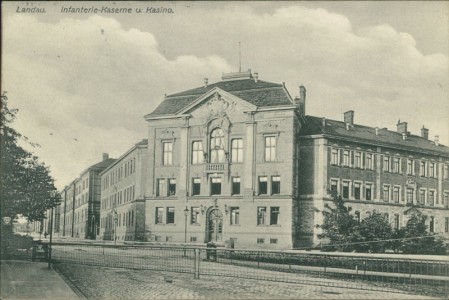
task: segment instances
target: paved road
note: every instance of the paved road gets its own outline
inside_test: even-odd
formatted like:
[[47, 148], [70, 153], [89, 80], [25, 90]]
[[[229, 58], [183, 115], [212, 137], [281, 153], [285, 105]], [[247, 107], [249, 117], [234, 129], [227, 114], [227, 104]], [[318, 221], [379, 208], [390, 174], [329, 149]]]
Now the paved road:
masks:
[[300, 284], [282, 283], [270, 281], [261, 281], [248, 279], [212, 276], [203, 276], [199, 279], [194, 279], [192, 274], [187, 274], [146, 270], [135, 270], [61, 263], [57, 267], [58, 271], [78, 289], [86, 298], [105, 299], [433, 299], [428, 297], [395, 293], [328, 287], [323, 287]]

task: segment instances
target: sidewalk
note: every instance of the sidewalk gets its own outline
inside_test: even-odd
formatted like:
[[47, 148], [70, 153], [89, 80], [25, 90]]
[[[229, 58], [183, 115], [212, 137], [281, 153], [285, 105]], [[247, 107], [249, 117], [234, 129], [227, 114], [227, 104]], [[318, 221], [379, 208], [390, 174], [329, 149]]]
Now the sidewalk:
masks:
[[38, 262], [11, 260], [2, 260], [0, 263], [1, 284], [0, 299], [63, 299], [67, 300], [72, 299], [80, 299], [75, 293], [53, 269], [47, 269], [47, 262]]

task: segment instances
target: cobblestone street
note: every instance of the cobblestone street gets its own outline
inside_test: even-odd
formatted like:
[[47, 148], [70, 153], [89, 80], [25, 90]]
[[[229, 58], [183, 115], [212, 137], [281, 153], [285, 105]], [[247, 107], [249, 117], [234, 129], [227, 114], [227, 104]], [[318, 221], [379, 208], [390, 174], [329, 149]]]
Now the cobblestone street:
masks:
[[327, 287], [313, 286], [238, 278], [211, 276], [203, 276], [198, 280], [194, 279], [192, 274], [188, 274], [142, 270], [124, 269], [61, 263], [55, 267], [78, 293], [82, 297], [88, 298], [115, 299], [432, 299], [428, 297], [406, 294]]

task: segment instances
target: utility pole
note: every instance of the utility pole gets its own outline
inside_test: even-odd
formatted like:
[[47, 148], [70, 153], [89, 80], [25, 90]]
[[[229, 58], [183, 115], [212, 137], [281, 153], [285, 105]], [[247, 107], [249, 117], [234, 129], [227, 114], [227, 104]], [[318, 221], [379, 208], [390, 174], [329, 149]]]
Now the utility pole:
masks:
[[48, 269], [52, 268], [51, 267], [52, 251], [52, 244], [53, 226], [53, 207], [51, 208], [50, 225], [50, 239], [48, 257]]

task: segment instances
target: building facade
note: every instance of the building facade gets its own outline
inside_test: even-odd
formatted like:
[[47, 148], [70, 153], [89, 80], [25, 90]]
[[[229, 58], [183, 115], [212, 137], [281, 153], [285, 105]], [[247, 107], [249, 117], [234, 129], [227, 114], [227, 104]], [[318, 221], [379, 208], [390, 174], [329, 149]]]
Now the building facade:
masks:
[[327, 120], [323, 118], [307, 116], [299, 138], [300, 163], [301, 169], [299, 179], [300, 194], [299, 217], [301, 221], [300, 239], [299, 244], [303, 246], [317, 245], [321, 242], [317, 236], [320, 232], [315, 225], [323, 223], [322, 211], [325, 203], [330, 203], [332, 190], [336, 191], [352, 209], [357, 219], [361, 220], [371, 212], [376, 211], [385, 215], [394, 229], [405, 226], [408, 219], [413, 213], [424, 214], [427, 218], [427, 226], [431, 232], [449, 234], [449, 148], [440, 144], [437, 135], [433, 141], [428, 139], [428, 129], [422, 127], [420, 135], [414, 135], [407, 131], [407, 122], [398, 122], [396, 131], [391, 131], [384, 128], [373, 128], [360, 125], [354, 123], [354, 111], [347, 111], [343, 117], [343, 121]]
[[299, 129], [298, 106], [290, 96], [284, 85], [262, 81], [248, 72], [225, 74], [221, 82], [209, 85], [205, 82], [203, 87], [168, 96], [153, 112], [145, 117], [148, 124], [148, 179], [146, 183], [146, 231], [148, 240], [159, 242], [173, 242], [202, 243], [212, 241], [234, 247], [289, 248], [293, 246], [297, 228], [295, 187], [297, 170], [296, 146]]
[[80, 177], [76, 178], [71, 184], [67, 186], [60, 192], [62, 199], [59, 208], [59, 226], [62, 230], [60, 236], [65, 237], [84, 239], [95, 239], [99, 232], [100, 214], [101, 184], [100, 173], [116, 160], [109, 158], [108, 154], [104, 153], [102, 161], [89, 167], [81, 173]]
[[146, 139], [138, 143], [100, 173], [101, 187], [100, 230], [97, 239], [121, 241], [145, 241], [145, 186], [147, 178], [148, 142]]

